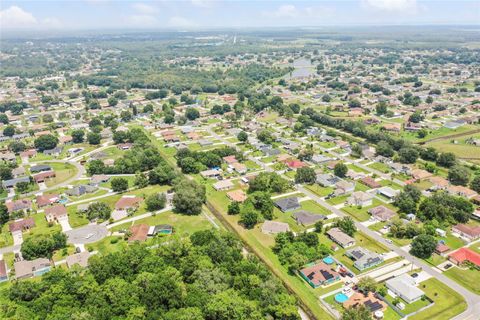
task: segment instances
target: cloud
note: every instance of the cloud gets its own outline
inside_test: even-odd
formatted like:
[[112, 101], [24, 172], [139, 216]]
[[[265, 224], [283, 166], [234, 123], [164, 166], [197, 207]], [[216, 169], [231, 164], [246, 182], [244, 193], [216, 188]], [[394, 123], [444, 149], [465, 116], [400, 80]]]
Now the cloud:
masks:
[[152, 15], [158, 12], [158, 10], [156, 7], [143, 3], [136, 3], [132, 5], [132, 8], [139, 13], [145, 15]]
[[379, 11], [394, 12], [409, 12], [416, 13], [418, 10], [418, 5], [416, 0], [362, 0], [362, 4], [367, 7], [372, 8]]
[[192, 5], [193, 5], [197, 7], [205, 8], [209, 8], [213, 6], [215, 1], [213, 0], [191, 0]]
[[282, 18], [293, 18], [298, 17], [300, 13], [298, 9], [293, 5], [288, 4], [286, 5], [282, 5], [275, 10], [271, 15], [275, 17]]
[[0, 11], [0, 22], [2, 27], [7, 28], [19, 28], [32, 27], [38, 23], [37, 19], [30, 13], [25, 11], [21, 8], [17, 6], [11, 6], [4, 10]]
[[53, 29], [62, 27], [61, 21], [55, 18], [50, 18], [48, 17], [41, 20], [37, 19], [32, 13], [28, 12], [17, 6], [13, 5], [8, 8], [0, 11], [0, 28], [9, 29], [24, 29], [28, 28], [45, 29]]
[[168, 25], [172, 27], [183, 27], [181, 28], [188, 27], [193, 27], [197, 25], [194, 22], [183, 17], [178, 16], [174, 16], [170, 18], [168, 22]]
[[154, 16], [150, 15], [145, 15], [139, 14], [137, 15], [132, 15], [127, 18], [127, 22], [130, 26], [140, 28], [150, 27], [155, 26], [158, 22], [158, 21]]

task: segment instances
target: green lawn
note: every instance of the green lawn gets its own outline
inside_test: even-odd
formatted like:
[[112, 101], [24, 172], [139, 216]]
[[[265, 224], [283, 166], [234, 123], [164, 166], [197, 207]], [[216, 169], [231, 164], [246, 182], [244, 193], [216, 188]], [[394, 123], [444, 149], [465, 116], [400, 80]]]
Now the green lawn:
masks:
[[368, 165], [368, 167], [369, 167], [376, 170], [384, 173], [388, 173], [392, 171], [391, 170], [388, 165], [385, 164], [380, 162], [375, 162], [373, 163]]
[[66, 163], [58, 163], [52, 162], [50, 163], [43, 163], [50, 165], [55, 172], [56, 176], [55, 178], [50, 179], [46, 180], [46, 186], [51, 187], [63, 182], [71, 178], [76, 175], [78, 171], [76, 167], [70, 164]]
[[408, 318], [412, 320], [447, 320], [463, 312], [468, 307], [463, 297], [435, 278], [431, 278], [419, 284], [418, 288], [425, 292], [428, 297], [434, 301], [434, 305], [419, 313]]
[[311, 185], [306, 185], [305, 188], [314, 193], [318, 196], [320, 197], [324, 197], [330, 194], [334, 191], [334, 188], [332, 187], [322, 187], [317, 184], [313, 184]]
[[341, 209], [343, 211], [347, 213], [357, 220], [362, 222], [370, 219], [370, 215], [368, 212], [369, 209], [382, 205], [395, 211], [396, 211], [395, 207], [389, 204], [384, 203], [379, 200], [374, 198], [372, 201], [372, 205], [366, 207], [362, 207], [360, 208], [356, 206], [346, 206]]
[[34, 219], [36, 226], [33, 228], [28, 232], [23, 233], [23, 236], [24, 240], [30, 237], [35, 237], [41, 235], [50, 235], [58, 231], [61, 231], [61, 226], [57, 224], [55, 224], [51, 226], [49, 226], [46, 220], [44, 213], [37, 213], [30, 216]]
[[337, 205], [346, 202], [350, 195], [343, 195], [341, 196], [340, 196], [332, 198], [326, 200], [326, 202], [332, 205]]
[[350, 163], [351, 164], [347, 164], [347, 167], [350, 169], [354, 171], [363, 173], [367, 174], [370, 172], [354, 164]]
[[97, 242], [89, 244], [86, 245], [86, 249], [89, 251], [97, 251], [102, 254], [106, 254], [120, 251], [128, 246], [128, 242], [124, 241], [122, 237], [118, 236], [109, 236]]
[[457, 267], [452, 267], [443, 273], [469, 290], [477, 294], [480, 294], [480, 271], [468, 269], [464, 270]]

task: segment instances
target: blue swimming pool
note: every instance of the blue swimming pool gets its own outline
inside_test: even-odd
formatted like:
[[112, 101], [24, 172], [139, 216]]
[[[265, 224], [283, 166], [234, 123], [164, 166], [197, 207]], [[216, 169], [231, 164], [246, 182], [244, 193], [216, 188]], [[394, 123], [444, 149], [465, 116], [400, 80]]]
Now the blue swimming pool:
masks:
[[339, 294], [336, 294], [334, 298], [337, 303], [343, 303], [349, 299], [346, 295], [342, 293], [337, 293]]
[[328, 257], [323, 258], [323, 262], [329, 265], [333, 264], [334, 262], [333, 258], [328, 256]]

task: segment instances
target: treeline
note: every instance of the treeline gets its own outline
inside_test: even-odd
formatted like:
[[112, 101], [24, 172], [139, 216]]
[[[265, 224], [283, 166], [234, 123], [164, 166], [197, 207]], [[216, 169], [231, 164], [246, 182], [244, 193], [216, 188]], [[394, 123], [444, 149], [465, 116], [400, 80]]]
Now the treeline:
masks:
[[176, 155], [177, 160], [177, 164], [181, 169], [183, 173], [189, 174], [193, 174], [198, 173], [209, 168], [220, 167], [222, 163], [222, 158], [228, 156], [234, 156], [238, 161], [242, 161], [244, 157], [242, 152], [238, 152], [236, 149], [229, 147], [224, 147], [206, 151], [192, 151], [187, 148], [179, 149]]
[[289, 295], [279, 280], [273, 277], [270, 271], [254, 257], [245, 258], [242, 254], [242, 243], [231, 234], [208, 231], [200, 231], [191, 235], [189, 239], [173, 238], [154, 249], [148, 249], [142, 245], [132, 245], [126, 250], [102, 256], [96, 255], [89, 259], [89, 268], [81, 272], [77, 269], [67, 271], [62, 268], [56, 268], [43, 276], [40, 280], [29, 280], [14, 282], [1, 296], [0, 319], [90, 319], [107, 320], [111, 319], [180, 320], [204, 320], [266, 319], [299, 320], [295, 297]]

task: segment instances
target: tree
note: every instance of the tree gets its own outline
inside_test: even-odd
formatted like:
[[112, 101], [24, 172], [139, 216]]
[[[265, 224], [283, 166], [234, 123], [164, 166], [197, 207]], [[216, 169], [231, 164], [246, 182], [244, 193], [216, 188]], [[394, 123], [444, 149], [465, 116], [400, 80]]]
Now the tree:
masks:
[[345, 233], [353, 237], [357, 229], [355, 225], [355, 223], [351, 217], [344, 217], [340, 219], [337, 219], [333, 224], [334, 226], [339, 228], [340, 229]]
[[5, 204], [3, 200], [1, 203], [0, 201], [0, 227], [2, 227], [8, 222], [10, 218], [9, 214], [8, 209]]
[[383, 115], [385, 115], [388, 111], [387, 103], [384, 101], [380, 101], [376, 106], [376, 114], [380, 116]]
[[438, 154], [436, 150], [432, 147], [427, 147], [429, 148], [422, 148], [420, 153], [420, 157], [424, 160], [429, 161], [436, 161], [438, 156]]
[[185, 116], [188, 120], [192, 121], [200, 117], [200, 114], [198, 110], [192, 107], [188, 107], [185, 112]]
[[470, 184], [470, 188], [478, 193], [480, 193], [480, 175], [476, 175], [472, 180]]
[[437, 192], [431, 196], [423, 199], [419, 206], [417, 217], [423, 221], [444, 221], [449, 224], [458, 223], [466, 223], [469, 219], [474, 210], [473, 204], [467, 198], [453, 196], [445, 192]]
[[240, 213], [240, 203], [236, 201], [234, 201], [229, 204], [227, 212], [230, 215], [236, 215]]
[[120, 113], [120, 117], [123, 122], [127, 122], [131, 120], [133, 117], [132, 113], [129, 111], [125, 110]]
[[15, 133], [15, 127], [12, 125], [8, 125], [4, 128], [3, 133], [4, 136], [12, 137]]
[[105, 220], [111, 219], [110, 218], [112, 210], [106, 203], [102, 202], [92, 202], [88, 207], [86, 212], [85, 213], [86, 217], [91, 221], [98, 219]]
[[71, 133], [73, 143], [82, 143], [84, 141], [84, 137], [85, 133], [83, 130], [80, 129], [72, 131], [72, 135]]
[[378, 283], [372, 278], [368, 276], [364, 276], [366, 277], [362, 277], [358, 282], [357, 285], [360, 290], [366, 294], [366, 293], [371, 292], [375, 292], [377, 291]]
[[314, 169], [309, 167], [303, 167], [297, 169], [295, 177], [295, 183], [304, 183], [311, 184], [315, 183], [316, 179], [316, 174]]
[[249, 182], [249, 186], [248, 193], [252, 193], [256, 191], [263, 191], [273, 193], [281, 193], [286, 191], [290, 187], [290, 183], [285, 179], [280, 176], [274, 172], [262, 172], [257, 175], [254, 179]]
[[34, 144], [35, 148], [41, 152], [45, 150], [48, 150], [53, 149], [57, 146], [58, 142], [58, 138], [50, 134], [46, 134], [39, 137], [35, 139]]
[[341, 178], [345, 177], [348, 171], [348, 168], [344, 163], [340, 162], [334, 166], [334, 174], [339, 177]]
[[421, 234], [412, 240], [411, 246], [410, 253], [415, 256], [422, 259], [426, 259], [430, 258], [432, 254], [435, 250], [437, 245], [437, 242], [433, 236], [425, 234]]
[[167, 199], [165, 193], [154, 193], [146, 198], [145, 202], [148, 211], [156, 211], [165, 208]]
[[13, 178], [12, 173], [12, 168], [6, 165], [2, 164], [0, 164], [0, 179], [2, 180], [6, 180], [11, 179]]
[[18, 182], [15, 187], [18, 193], [23, 193], [27, 192], [30, 187], [31, 182], [27, 182], [21, 181], [22, 182]]
[[323, 226], [323, 222], [320, 220], [316, 222], [315, 222], [314, 226], [316, 234], [317, 233], [322, 233]]
[[273, 215], [274, 205], [273, 201], [271, 198], [271, 194], [267, 192], [261, 191], [257, 191], [255, 192], [250, 194], [245, 204], [249, 203], [253, 204], [254, 208], [260, 212], [265, 219], [269, 220], [273, 219]]
[[9, 122], [8, 116], [4, 113], [0, 113], [0, 123], [6, 124], [10, 123]]
[[248, 140], [248, 134], [244, 131], [242, 131], [238, 133], [237, 138], [239, 141], [243, 142], [247, 142]]
[[450, 168], [448, 172], [448, 180], [454, 185], [459, 185], [466, 186], [468, 183], [470, 179], [470, 170], [466, 167], [462, 165], [457, 164]]
[[270, 131], [266, 129], [262, 129], [257, 133], [257, 137], [258, 139], [266, 144], [270, 144], [274, 142], [275, 140], [275, 139]]
[[149, 184], [149, 178], [143, 173], [140, 172], [135, 175], [135, 179], [134, 184], [137, 188], [143, 188], [148, 186]]
[[39, 235], [35, 237], [30, 237], [24, 240], [21, 246], [21, 252], [23, 257], [27, 260], [32, 260], [38, 258], [43, 257], [51, 259], [54, 251], [66, 247], [66, 235], [59, 231], [51, 235]]
[[419, 154], [416, 148], [412, 147], [403, 147], [398, 151], [399, 161], [402, 163], [410, 164], [415, 163], [419, 155]]
[[107, 101], [108, 101], [108, 105], [114, 107], [112, 106], [116, 106], [118, 103], [118, 99], [114, 97], [109, 97]]
[[445, 152], [447, 153], [442, 153], [438, 156], [437, 161], [437, 165], [448, 168], [453, 166], [456, 162], [456, 155], [450, 152]]
[[115, 177], [111, 179], [111, 186], [113, 191], [116, 192], [123, 192], [127, 190], [128, 188], [128, 180], [124, 178], [120, 177]]
[[189, 215], [199, 215], [202, 210], [202, 206], [206, 200], [206, 190], [204, 185], [200, 185], [193, 180], [183, 179], [174, 184], [174, 189], [175, 193], [173, 199], [174, 211], [182, 213]]
[[369, 309], [362, 304], [358, 306], [349, 308], [344, 310], [342, 314], [341, 320], [370, 320], [372, 319], [371, 312]]
[[251, 229], [257, 224], [259, 220], [259, 216], [253, 205], [250, 203], [246, 203], [242, 208], [240, 214], [240, 223], [243, 224], [246, 229]]
[[379, 155], [386, 157], [391, 157], [394, 155], [394, 151], [390, 144], [384, 141], [381, 141], [377, 144], [376, 149], [376, 154]]
[[398, 207], [400, 211], [408, 214], [416, 212], [417, 206], [421, 198], [422, 193], [419, 189], [412, 185], [405, 185], [404, 189], [399, 195], [395, 197], [394, 205]]
[[423, 116], [420, 112], [421, 111], [415, 111], [414, 113], [409, 116], [409, 121], [414, 123], [418, 123], [422, 121], [424, 117]]
[[89, 144], [94, 145], [99, 145], [101, 141], [101, 135], [99, 133], [89, 132], [87, 136], [87, 141], [88, 139]]
[[12, 141], [9, 145], [8, 147], [9, 149], [10, 150], [16, 154], [18, 154], [26, 149], [26, 144], [20, 141]]

